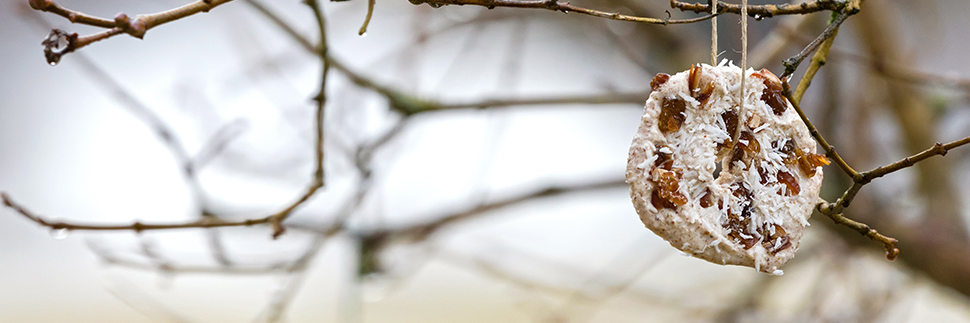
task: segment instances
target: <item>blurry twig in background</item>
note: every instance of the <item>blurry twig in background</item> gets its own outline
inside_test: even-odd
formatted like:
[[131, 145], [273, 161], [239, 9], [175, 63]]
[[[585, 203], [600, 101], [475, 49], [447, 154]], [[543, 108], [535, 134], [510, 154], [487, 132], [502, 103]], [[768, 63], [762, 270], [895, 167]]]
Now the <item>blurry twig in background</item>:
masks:
[[[828, 56], [842, 58], [871, 69], [882, 77], [919, 85], [949, 88], [964, 92], [966, 95], [970, 95], [970, 79], [954, 75], [936, 74], [912, 69], [902, 65], [895, 61], [880, 59], [852, 52], [835, 46], [828, 50]], [[786, 37], [796, 38], [800, 41], [807, 41], [811, 39], [800, 27], [783, 25], [775, 29]]]
[[110, 294], [133, 309], [153, 320], [178, 323], [184, 323], [193, 322], [178, 314], [136, 287], [134, 284], [121, 277], [115, 277], [116, 286], [107, 290]]
[[288, 307], [304, 282], [309, 264], [318, 255], [320, 250], [327, 238], [326, 236], [318, 235], [314, 238], [310, 248], [305, 252], [295, 261], [285, 268], [285, 274], [289, 276], [287, 281], [274, 295], [270, 303], [267, 307], [265, 316], [267, 322], [278, 322], [282, 320]]

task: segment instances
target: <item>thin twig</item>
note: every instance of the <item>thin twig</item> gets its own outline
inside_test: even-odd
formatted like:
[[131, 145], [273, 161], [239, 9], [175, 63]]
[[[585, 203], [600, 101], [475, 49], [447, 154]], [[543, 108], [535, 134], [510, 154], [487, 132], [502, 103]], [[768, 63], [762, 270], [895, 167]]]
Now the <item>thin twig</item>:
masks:
[[[808, 69], [800, 82], [795, 96], [791, 92], [787, 81], [783, 82], [783, 94], [790, 101], [800, 117], [809, 129], [812, 135], [826, 151], [828, 157], [834, 160], [844, 172], [852, 178], [853, 183], [834, 204], [821, 200], [817, 207], [819, 211], [833, 219], [836, 223], [852, 228], [870, 239], [883, 243], [887, 253], [887, 259], [892, 260], [898, 256], [899, 251], [895, 246], [897, 240], [881, 234], [867, 225], [847, 218], [841, 213], [848, 206], [864, 185], [874, 179], [913, 165], [921, 161], [936, 155], [944, 155], [951, 149], [970, 143], [970, 137], [945, 144], [937, 143], [932, 147], [897, 162], [862, 173], [857, 172], [848, 165], [837, 152], [821, 135], [802, 110], [799, 104], [801, 99], [818, 70], [825, 62], [835, 36], [838, 31], [837, 24], [847, 16], [848, 11], [843, 13], [825, 29], [831, 32], [831, 36], [825, 40], [815, 53]], [[854, 2], [857, 6], [860, 2]]]
[[[833, 147], [825, 139], [807, 117], [800, 107], [800, 101], [805, 92], [819, 69], [825, 62], [838, 28], [830, 28], [836, 24], [832, 22], [827, 30], [832, 30], [832, 35], [824, 41], [820, 48], [815, 53], [809, 67], [799, 83], [796, 93], [792, 93], [786, 78], [782, 78], [783, 82], [783, 94], [792, 105], [813, 136], [823, 148], [829, 158], [833, 159], [842, 170], [853, 179], [853, 183], [836, 203], [831, 204], [824, 200], [820, 199], [817, 208], [820, 212], [831, 218], [835, 223], [851, 228], [870, 239], [882, 243], [886, 251], [886, 258], [893, 261], [899, 254], [899, 249], [895, 246], [897, 240], [879, 233], [866, 224], [849, 219], [843, 215], [842, 211], [860, 190], [863, 184], [864, 175], [859, 173], [849, 166]], [[841, 17], [847, 17], [844, 13]]]
[[619, 93], [610, 93], [595, 95], [583, 95], [540, 98], [506, 99], [489, 99], [477, 102], [457, 103], [441, 104], [439, 108], [443, 110], [452, 109], [483, 109], [496, 107], [517, 106], [546, 105], [585, 104], [616, 104], [633, 103], [642, 105], [645, 97], [649, 96], [649, 91], [637, 91], [639, 92]]
[[600, 190], [618, 188], [627, 186], [624, 180], [607, 180], [606, 181], [573, 185], [553, 186], [527, 194], [498, 201], [479, 205], [471, 209], [461, 212], [439, 217], [429, 222], [414, 225], [402, 228], [384, 230], [375, 232], [375, 234], [392, 234], [410, 237], [415, 240], [422, 240], [438, 229], [447, 225], [479, 216], [498, 209], [545, 197], [551, 197], [569, 193]]
[[896, 246], [897, 240], [879, 233], [874, 229], [863, 223], [852, 220], [844, 216], [840, 213], [826, 213], [826, 215], [838, 224], [851, 228], [868, 238], [883, 244], [886, 251], [886, 258], [889, 260], [894, 260], [898, 256], [900, 251]]
[[[746, 9], [748, 15], [759, 19], [779, 15], [801, 15], [824, 11], [840, 11], [845, 5], [844, 1], [834, 0], [818, 0], [799, 4], [759, 5], [753, 5], [745, 6], [723, 2], [719, 2], [716, 6], [718, 14], [725, 13], [742, 14], [742, 9]], [[670, 0], [671, 7], [683, 11], [692, 11], [696, 13], [710, 13], [712, 5], [703, 3], [688, 3], [675, 0]]]
[[282, 270], [288, 271], [295, 267], [298, 261], [280, 261], [258, 265], [244, 265], [234, 264], [230, 266], [222, 266], [184, 265], [173, 263], [166, 264], [165, 267], [159, 267], [156, 262], [146, 262], [136, 261], [114, 254], [101, 244], [88, 241], [88, 247], [104, 264], [114, 266], [143, 271], [160, 271], [169, 274], [202, 274], [236, 276], [257, 276], [268, 275], [278, 273]]
[[116, 26], [115, 21], [85, 14], [81, 12], [74, 11], [63, 7], [51, 0], [30, 0], [29, 3], [30, 7], [35, 10], [53, 13], [66, 18], [73, 23], [77, 23], [87, 25], [105, 28], [112, 28]]
[[359, 30], [358, 34], [362, 36], [366, 34], [367, 30], [368, 27], [371, 20], [375, 5], [376, 1], [377, 0], [368, 0], [368, 10], [366, 15], [365, 20]]
[[[612, 104], [633, 103], [642, 104], [643, 99], [648, 92], [639, 92], [593, 95], [561, 97], [518, 99], [490, 99], [477, 102], [453, 103], [447, 104], [410, 95], [374, 80], [352, 69], [342, 62], [332, 56], [328, 55], [327, 62], [333, 68], [341, 72], [357, 85], [374, 91], [388, 99], [392, 108], [408, 116], [419, 113], [455, 109], [481, 109], [510, 106], [520, 106], [566, 104]], [[257, 0], [245, 0], [248, 4], [252, 5], [258, 12], [267, 18], [298, 43], [308, 52], [315, 55], [321, 55], [312, 43], [276, 14], [263, 5]]]
[[824, 41], [815, 53], [809, 66], [806, 70], [803, 77], [796, 87], [796, 89], [792, 95], [794, 100], [800, 102], [805, 92], [811, 84], [812, 80], [817, 72], [825, 63], [831, 47], [838, 32], [838, 27], [833, 32], [831, 37], [830, 37]]
[[[916, 70], [905, 67], [898, 64], [870, 57], [837, 47], [833, 47], [829, 49], [829, 55], [848, 60], [867, 68], [871, 69], [879, 75], [887, 79], [892, 79], [914, 84], [926, 86], [935, 86], [954, 89], [966, 93], [970, 93], [970, 79], [964, 78], [957, 75], [939, 74]], [[800, 28], [793, 28], [790, 26], [781, 25], [777, 31], [784, 34], [787, 39], [802, 41], [810, 41], [812, 38], [804, 33], [800, 32]], [[823, 49], [825, 45], [824, 43], [819, 50]]]
[[699, 22], [707, 20], [717, 16], [717, 14], [711, 14], [701, 17], [686, 19], [670, 19], [668, 11], [668, 18], [664, 19], [634, 16], [596, 10], [572, 5], [567, 2], [561, 2], [557, 0], [408, 0], [413, 4], [418, 5], [426, 3], [433, 7], [438, 7], [446, 5], [476, 5], [486, 7], [490, 9], [497, 7], [540, 9], [564, 12], [565, 13], [572, 12], [608, 19], [633, 22], [664, 25], [675, 24], [686, 24]]
[[833, 203], [822, 203], [817, 207], [824, 214], [841, 213], [852, 201], [861, 188], [872, 180], [914, 165], [919, 162], [928, 158], [938, 155], [943, 156], [950, 150], [965, 145], [970, 144], [970, 136], [962, 139], [951, 142], [945, 144], [937, 143], [933, 146], [921, 152], [885, 166], [881, 166], [866, 172], [860, 173], [853, 178], [853, 185], [844, 192], [842, 196]]
[[74, 23], [78, 23], [109, 29], [89, 36], [78, 37], [76, 33], [70, 34], [55, 29], [52, 33], [59, 32], [65, 35], [69, 35], [69, 43], [66, 49], [52, 53], [50, 45], [45, 41], [45, 52], [48, 62], [53, 65], [57, 63], [62, 55], [75, 51], [97, 41], [105, 39], [122, 33], [126, 33], [139, 39], [143, 38], [146, 32], [152, 28], [199, 13], [206, 12], [220, 5], [233, 1], [234, 0], [199, 0], [177, 8], [152, 14], [144, 14], [129, 18], [125, 13], [120, 13], [113, 19], [102, 18], [65, 8], [52, 0], [29, 0], [30, 6], [35, 10], [54, 13], [63, 17]]
[[[82, 52], [77, 54], [77, 60], [83, 69], [135, 116], [144, 122], [167, 148], [175, 160], [194, 200], [198, 203], [201, 217], [214, 217], [215, 215], [208, 211], [207, 197], [198, 177], [198, 171], [204, 168], [206, 164], [223, 151], [230, 141], [238, 136], [244, 129], [245, 122], [239, 119], [223, 126], [211, 137], [207, 141], [205, 145], [192, 157], [174, 131], [165, 121], [117, 80]], [[207, 235], [214, 258], [221, 264], [226, 265], [231, 264], [225, 252], [222, 241], [217, 230], [210, 230]], [[37, 11], [24, 10], [24, 15], [44, 29], [52, 28]]]
[[[327, 77], [330, 65], [326, 59], [322, 59], [321, 83], [318, 93], [314, 99], [316, 103], [316, 108], [315, 129], [316, 133], [315, 148], [315, 169], [312, 183], [301, 197], [281, 212], [271, 216], [270, 223], [273, 227], [273, 237], [275, 238], [282, 234], [285, 230], [281, 223], [290, 216], [295, 209], [304, 203], [325, 185], [324, 150], [324, 140], [325, 108], [327, 99], [326, 92]], [[313, 11], [317, 21], [320, 38], [318, 53], [319, 57], [327, 57], [328, 48], [326, 38], [326, 20], [322, 8], [316, 0], [307, 0], [306, 3]]]
[[266, 217], [255, 219], [236, 221], [227, 221], [216, 218], [203, 218], [193, 221], [180, 223], [162, 224], [134, 222], [128, 225], [114, 225], [86, 224], [70, 222], [56, 221], [49, 221], [30, 211], [14, 201], [6, 192], [0, 193], [4, 205], [12, 209], [32, 221], [53, 230], [65, 229], [70, 230], [129, 231], [140, 232], [150, 230], [182, 229], [189, 228], [208, 228], [223, 227], [250, 226], [268, 223], [272, 215]]
[[829, 144], [812, 123], [801, 108], [799, 102], [792, 95], [789, 84], [783, 78], [783, 94], [792, 105], [809, 130], [812, 136], [822, 147], [826, 152], [826, 157], [833, 159], [838, 166], [847, 174], [854, 179], [860, 176], [858, 172], [848, 165], [835, 149], [835, 147]]
[[785, 71], [780, 77], [780, 78], [784, 79], [793, 74], [796, 70], [798, 66], [807, 56], [818, 48], [824, 41], [833, 37], [837, 32], [839, 26], [850, 16], [857, 12], [852, 11], [844, 11], [837, 16], [833, 22], [829, 24], [825, 30], [815, 39], [810, 43], [800, 52], [784, 61]]
[[949, 150], [965, 145], [970, 143], [970, 137], [966, 137], [946, 144], [937, 143], [933, 146], [917, 154], [905, 158], [891, 164], [875, 168], [875, 169], [862, 173], [862, 182], [867, 183], [876, 178], [881, 177], [893, 172], [912, 166], [921, 161], [937, 155], [945, 156]]
[[253, 7], [259, 13], [264, 17], [270, 20], [275, 25], [281, 29], [292, 39], [298, 42], [304, 50], [312, 54], [317, 54], [318, 50], [317, 46], [314, 46], [310, 40], [297, 31], [277, 14], [271, 10], [259, 1], [257, 0], [245, 0], [245, 2]]
[[318, 254], [328, 237], [323, 235], [317, 235], [307, 250], [299, 258], [286, 268], [286, 273], [292, 276], [288, 282], [284, 284], [273, 296], [267, 310], [267, 322], [277, 322], [281, 321], [287, 309], [291, 304], [297, 293], [304, 284], [309, 264]]

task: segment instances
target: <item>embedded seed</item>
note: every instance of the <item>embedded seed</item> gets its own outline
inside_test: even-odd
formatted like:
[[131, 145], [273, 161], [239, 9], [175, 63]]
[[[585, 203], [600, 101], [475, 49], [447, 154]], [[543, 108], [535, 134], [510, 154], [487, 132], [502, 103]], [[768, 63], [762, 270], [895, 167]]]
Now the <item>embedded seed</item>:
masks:
[[705, 193], [700, 199], [700, 206], [703, 208], [707, 208], [711, 206], [712, 206], [711, 196], [712, 192], [711, 192], [710, 188], [706, 188]]
[[724, 147], [730, 147], [733, 143], [731, 142], [732, 138], [736, 131], [738, 126], [738, 120], [737, 113], [733, 108], [722, 113], [721, 117], [726, 127], [726, 131], [730, 137], [719, 143], [718, 143], [717, 148], [720, 152]]
[[[728, 230], [727, 236], [736, 242], [741, 244], [745, 249], [749, 249], [754, 246], [760, 237], [760, 234], [747, 231], [749, 229], [751, 218], [743, 215], [740, 217], [729, 210], [727, 222], [721, 225]], [[750, 214], [749, 207], [745, 207], [743, 214]]]
[[654, 167], [659, 167], [666, 170], [671, 170], [673, 163], [673, 161], [670, 154], [661, 151], [662, 147], [656, 149], [655, 154], [658, 156], [654, 163]]
[[786, 196], [797, 195], [800, 191], [800, 187], [796, 178], [792, 174], [785, 171], [779, 170], [777, 174], [777, 181], [786, 185], [788, 189], [785, 193]]
[[788, 106], [787, 102], [782, 94], [783, 90], [780, 80], [772, 73], [766, 69], [763, 69], [757, 73], [753, 74], [762, 78], [765, 88], [760, 99], [765, 102], [771, 107], [774, 114], [780, 116], [784, 113]]
[[670, 77], [671, 76], [665, 73], [660, 73], [655, 76], [651, 82], [650, 87], [651, 85], [651, 92], [658, 90], [661, 85], [665, 84], [669, 79]]
[[729, 165], [729, 169], [733, 170], [736, 166], [736, 162], [741, 161], [743, 162], [744, 152], [741, 148], [737, 147], [735, 147], [732, 151], [732, 153]]
[[745, 150], [746, 153], [751, 154], [755, 154], [760, 153], [761, 149], [759, 141], [755, 138], [753, 133], [750, 131], [743, 131], [739, 137], [739, 143], [741, 148]]
[[658, 128], [662, 133], [667, 134], [678, 131], [683, 124], [686, 118], [685, 112], [687, 103], [685, 100], [678, 98], [664, 98], [662, 104], [658, 122]]
[[777, 224], [773, 224], [774, 228], [774, 233], [770, 235], [765, 226], [761, 230], [761, 235], [768, 238], [762, 240], [762, 245], [769, 253], [774, 254], [791, 246], [790, 238], [785, 229]]
[[759, 165], [757, 168], [760, 177], [760, 181], [758, 182], [763, 185], [768, 183], [769, 179], [769, 177], [764, 169], [764, 168]]
[[654, 189], [651, 195], [651, 203], [655, 208], [660, 209], [675, 209], [677, 206], [660, 196], [659, 189]]
[[679, 183], [683, 175], [683, 170], [676, 168], [672, 170], [667, 170], [656, 168], [652, 171], [653, 179], [656, 184], [655, 192], [658, 192], [659, 196], [668, 202], [676, 206], [687, 204], [687, 199], [685, 195], [678, 191], [679, 187]]
[[714, 89], [714, 83], [710, 82], [703, 86], [700, 84], [702, 79], [701, 76], [704, 69], [699, 65], [693, 65], [689, 71], [688, 80], [688, 89], [691, 96], [700, 102], [702, 107], [710, 97]]

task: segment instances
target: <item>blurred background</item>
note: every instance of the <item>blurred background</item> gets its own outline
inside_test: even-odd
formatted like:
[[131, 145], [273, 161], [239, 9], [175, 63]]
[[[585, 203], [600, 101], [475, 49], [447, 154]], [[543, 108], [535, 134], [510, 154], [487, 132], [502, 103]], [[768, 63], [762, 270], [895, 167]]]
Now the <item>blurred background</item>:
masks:
[[[330, 52], [348, 71], [331, 70], [327, 86], [325, 161], [327, 186], [287, 220], [288, 232], [274, 241], [269, 226], [146, 232], [48, 231], [7, 208], [0, 211], [0, 322], [970, 322], [970, 249], [967, 238], [970, 188], [970, 148], [961, 148], [868, 184], [845, 214], [900, 240], [901, 259], [886, 261], [882, 247], [816, 213], [799, 252], [779, 276], [766, 276], [749, 268], [720, 266], [684, 256], [641, 225], [622, 179], [628, 150], [654, 74], [683, 72], [694, 62], [710, 63], [710, 22], [664, 26], [634, 24], [548, 10], [416, 5], [403, 1], [378, 0], [366, 36], [357, 35], [367, 10], [366, 0], [324, 3]], [[28, 9], [26, 1], [3, 1], [0, 12], [0, 190], [47, 219], [109, 224], [192, 221], [207, 213], [227, 219], [253, 218], [276, 212], [296, 199], [310, 182], [313, 170], [313, 98], [320, 86], [320, 60], [271, 20], [274, 15], [315, 44], [318, 38], [314, 15], [301, 1], [240, 1], [151, 30], [142, 41], [121, 35], [65, 56], [55, 68], [46, 64], [40, 43], [53, 27], [88, 35], [99, 30]], [[967, 62], [970, 1], [869, 0], [842, 28], [827, 62], [802, 101], [808, 115], [857, 170], [884, 165], [933, 145], [970, 135], [970, 67]], [[749, 21], [749, 66], [782, 74], [781, 61], [799, 51], [825, 27], [829, 12]], [[102, 17], [158, 12], [185, 4], [175, 0], [99, 1], [62, 0], [62, 6]], [[698, 16], [669, 9], [669, 1], [583, 0], [571, 4], [641, 16], [685, 18]], [[410, 97], [440, 102], [448, 109], [405, 116], [384, 93], [354, 83], [348, 72]], [[740, 61], [739, 16], [727, 14], [719, 20], [721, 58]], [[848, 178], [829, 165], [822, 194], [831, 201], [848, 186]], [[342, 222], [339, 232], [324, 232]]]

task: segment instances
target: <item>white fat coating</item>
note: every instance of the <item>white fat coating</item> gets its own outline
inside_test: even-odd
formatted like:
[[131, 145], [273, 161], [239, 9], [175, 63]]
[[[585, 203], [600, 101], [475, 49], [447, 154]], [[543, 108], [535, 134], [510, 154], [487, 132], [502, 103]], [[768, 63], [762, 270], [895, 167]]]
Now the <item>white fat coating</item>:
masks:
[[[810, 179], [796, 167], [788, 167], [780, 153], [771, 147], [774, 141], [781, 147], [787, 140], [794, 139], [796, 148], [806, 153], [816, 153], [816, 145], [807, 128], [790, 105], [780, 116], [775, 115], [769, 105], [760, 99], [765, 88], [763, 79], [752, 75], [754, 71], [750, 68], [746, 73], [744, 116], [738, 126], [751, 131], [761, 148], [749, 167], [739, 161], [730, 166], [730, 151], [718, 153], [716, 144], [730, 140], [733, 134], [728, 134], [721, 114], [731, 109], [738, 110], [738, 97], [740, 68], [723, 62], [716, 67], [702, 65], [701, 84], [714, 83], [714, 91], [703, 106], [688, 93], [688, 71], [676, 74], [652, 92], [646, 103], [641, 123], [630, 149], [626, 174], [635, 208], [645, 226], [677, 248], [693, 256], [718, 264], [748, 266], [765, 273], [780, 274], [779, 267], [793, 257], [818, 197], [823, 175], [820, 167]], [[722, 225], [727, 221], [729, 210], [739, 215], [748, 203], [732, 194], [741, 181], [754, 195], [750, 207], [750, 233], [763, 226], [774, 232], [775, 223], [787, 232], [791, 245], [773, 254], [759, 241], [748, 249], [728, 235], [730, 231]], [[687, 198], [687, 203], [674, 209], [653, 207], [650, 196], [655, 186], [650, 174], [656, 160], [658, 147], [665, 147], [661, 151], [671, 154], [674, 167], [684, 171], [677, 190]], [[687, 102], [684, 122], [679, 130], [665, 135], [658, 129], [658, 120], [664, 98], [680, 98]], [[798, 195], [786, 196], [787, 186], [772, 179], [762, 185], [756, 165], [762, 167], [769, 178], [775, 179], [780, 170], [795, 176], [800, 188]], [[702, 208], [699, 200], [710, 188], [713, 206]], [[722, 164], [723, 170], [716, 179], [713, 175], [717, 161]]]

